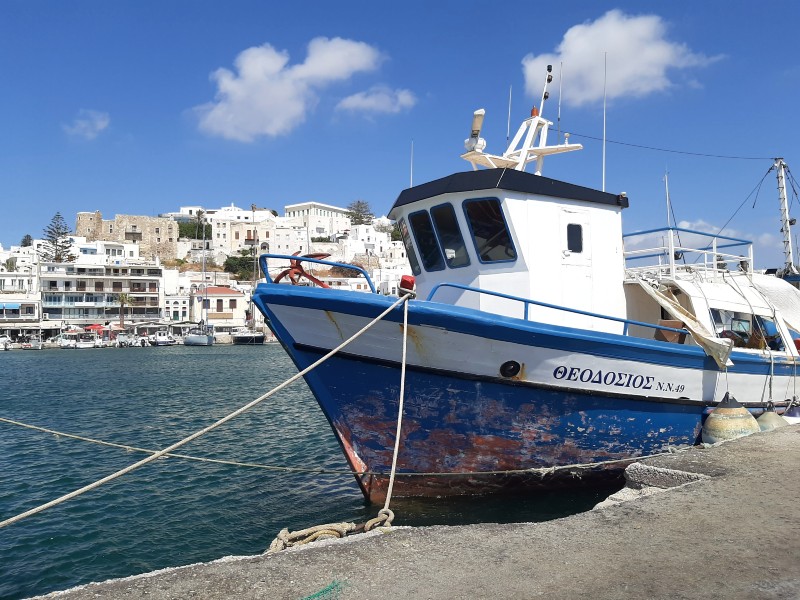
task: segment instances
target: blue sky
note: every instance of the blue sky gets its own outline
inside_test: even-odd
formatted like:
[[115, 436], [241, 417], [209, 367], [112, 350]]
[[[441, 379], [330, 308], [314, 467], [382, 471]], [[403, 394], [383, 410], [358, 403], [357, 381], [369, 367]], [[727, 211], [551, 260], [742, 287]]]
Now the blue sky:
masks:
[[[410, 179], [412, 141], [415, 184], [471, 168], [460, 159], [474, 109], [487, 109], [483, 132], [489, 153], [503, 153], [511, 88], [512, 132], [540, 97], [544, 65], [552, 61], [556, 78], [543, 115], [556, 122], [561, 78], [561, 127], [586, 149], [546, 160], [543, 174], [592, 187], [602, 184], [602, 131], [603, 58], [607, 57], [607, 138], [607, 145], [606, 190], [627, 192], [631, 206], [623, 215], [626, 231], [666, 225], [663, 173], [667, 171], [676, 218], [694, 227], [716, 231], [739, 209], [725, 233], [755, 239], [757, 267], [778, 266], [782, 263], [776, 184], [772, 173], [764, 179], [754, 209], [751, 195], [778, 155], [792, 167], [797, 143], [800, 64], [796, 32], [800, 6], [793, 2], [620, 2], [519, 3], [515, 6], [475, 2], [227, 2], [138, 0], [134, 2], [0, 0], [0, 242], [7, 248], [29, 233], [38, 238], [57, 210], [73, 225], [77, 211], [153, 215], [187, 205], [283, 208], [287, 204], [311, 200], [344, 206], [357, 199], [368, 201], [376, 214], [385, 214]], [[758, 158], [737, 160], [646, 150], [635, 145], [705, 154]]]

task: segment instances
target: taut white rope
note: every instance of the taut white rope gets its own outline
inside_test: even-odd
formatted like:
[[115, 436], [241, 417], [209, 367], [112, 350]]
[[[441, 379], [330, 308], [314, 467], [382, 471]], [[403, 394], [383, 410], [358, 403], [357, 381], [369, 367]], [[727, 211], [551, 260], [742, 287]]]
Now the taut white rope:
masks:
[[10, 518], [0, 522], [0, 529], [50, 508], [98, 487], [103, 484], [113, 480], [151, 462], [200, 437], [245, 412], [289, 385], [334, 355], [365, 332], [382, 319], [400, 304], [407, 301], [410, 296], [402, 296], [378, 316], [349, 338], [315, 362], [281, 384], [254, 400], [203, 429], [129, 466], [79, 489]]
[[404, 402], [405, 380], [407, 356], [408, 312], [408, 301], [404, 306], [403, 329], [402, 355], [401, 366], [401, 376], [396, 434], [389, 480], [386, 498], [384, 506], [379, 512], [377, 517], [368, 521], [365, 526], [365, 530], [369, 531], [379, 523], [387, 526], [391, 525], [395, 514], [389, 509], [392, 494], [396, 471], [396, 465], [399, 449], [402, 424]]

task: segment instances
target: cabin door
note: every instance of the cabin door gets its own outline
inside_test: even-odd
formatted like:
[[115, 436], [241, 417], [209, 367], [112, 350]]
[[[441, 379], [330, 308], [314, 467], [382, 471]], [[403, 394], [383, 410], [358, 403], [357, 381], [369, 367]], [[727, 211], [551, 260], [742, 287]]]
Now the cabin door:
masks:
[[[591, 244], [589, 221], [589, 217], [586, 212], [571, 208], [563, 208], [560, 213], [559, 234], [561, 269], [562, 302], [564, 306], [580, 310], [593, 312], [593, 290]], [[592, 318], [576, 315], [570, 315], [570, 322], [581, 327], [591, 327]], [[579, 326], [575, 321], [580, 321]]]

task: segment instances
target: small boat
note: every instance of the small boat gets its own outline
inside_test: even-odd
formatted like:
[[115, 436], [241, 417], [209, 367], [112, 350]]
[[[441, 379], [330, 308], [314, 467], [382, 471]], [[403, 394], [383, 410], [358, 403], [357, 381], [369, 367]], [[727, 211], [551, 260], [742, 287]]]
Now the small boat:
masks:
[[21, 348], [27, 350], [42, 350], [42, 343], [41, 338], [38, 334], [33, 334], [26, 338], [21, 344]]
[[[729, 390], [751, 413], [760, 414], [770, 401], [782, 413], [794, 391], [800, 354], [792, 339], [800, 329], [800, 292], [782, 278], [754, 273], [751, 242], [672, 227], [622, 234], [622, 213], [629, 208], [629, 198], [542, 176], [544, 158], [581, 149], [579, 144], [546, 142], [550, 123], [539, 112], [548, 96], [546, 92], [502, 155], [487, 154], [481, 132], [484, 110], [475, 111], [464, 158], [473, 168], [401, 191], [389, 215], [399, 226], [413, 276], [404, 276], [408, 326], [400, 300], [377, 293], [365, 270], [360, 270], [374, 293], [330, 289], [269, 277], [267, 258], [288, 260], [294, 275], [302, 275], [301, 263], [336, 265], [316, 258], [269, 254], [260, 257], [266, 280], [255, 290], [254, 301], [298, 369], [305, 369], [386, 312], [374, 326], [305, 376], [368, 500], [381, 504], [387, 496], [402, 389], [404, 405], [393, 493], [397, 496], [453, 496], [564, 484], [578, 485], [596, 478], [618, 477], [627, 461], [699, 442], [704, 419]], [[525, 171], [534, 162], [535, 174]]]
[[177, 344], [177, 340], [168, 331], [164, 330], [159, 330], [154, 333], [151, 343], [152, 345], [159, 346], [171, 346]]
[[213, 326], [206, 326], [202, 320], [197, 327], [190, 328], [188, 332], [183, 337], [183, 344], [189, 346], [212, 346], [215, 340], [214, 335]]
[[235, 345], [257, 345], [264, 344], [265, 340], [265, 333], [257, 330], [246, 328], [240, 328], [232, 330], [231, 334], [232, 343]]
[[79, 349], [98, 348], [98, 334], [94, 331], [90, 330], [77, 333], [74, 348]]
[[63, 349], [75, 349], [77, 346], [77, 333], [62, 332], [52, 340], [57, 344], [58, 348]]

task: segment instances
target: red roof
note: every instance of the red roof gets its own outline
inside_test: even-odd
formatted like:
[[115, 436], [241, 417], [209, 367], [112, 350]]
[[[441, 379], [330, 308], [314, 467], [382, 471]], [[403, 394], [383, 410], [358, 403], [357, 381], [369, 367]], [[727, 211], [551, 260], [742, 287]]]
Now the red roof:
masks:
[[214, 286], [210, 286], [205, 290], [198, 290], [197, 295], [234, 295], [243, 296], [245, 295], [241, 292], [228, 287]]

